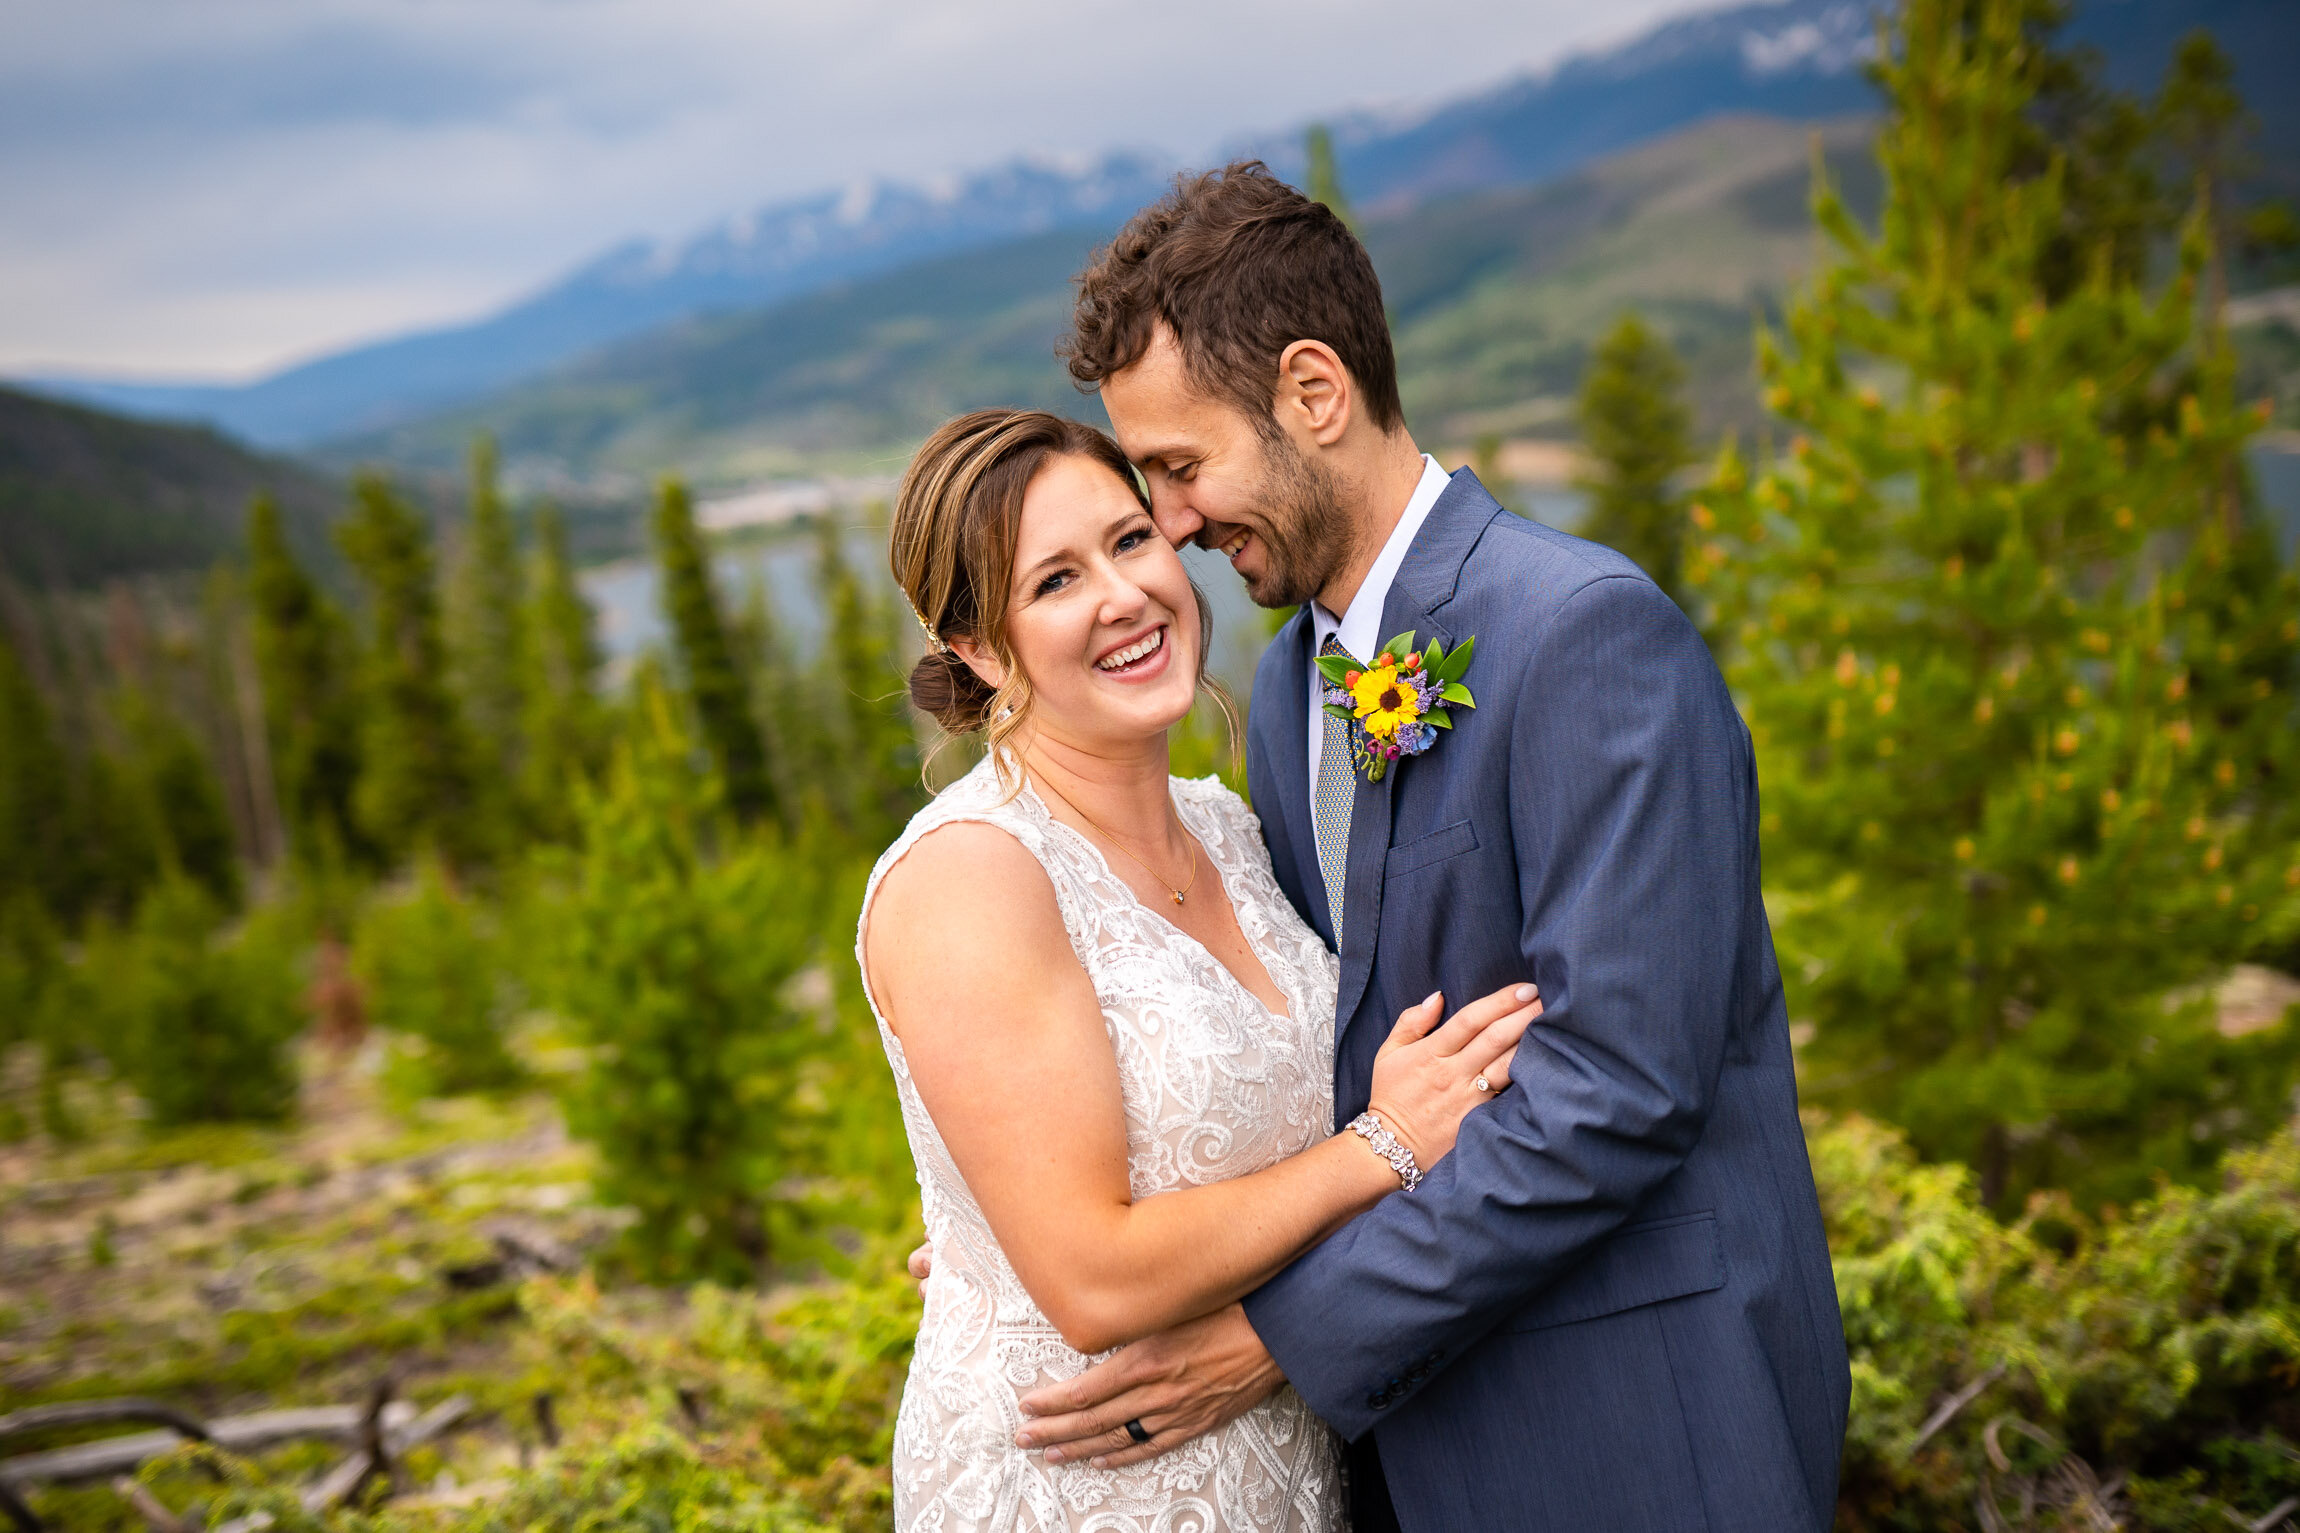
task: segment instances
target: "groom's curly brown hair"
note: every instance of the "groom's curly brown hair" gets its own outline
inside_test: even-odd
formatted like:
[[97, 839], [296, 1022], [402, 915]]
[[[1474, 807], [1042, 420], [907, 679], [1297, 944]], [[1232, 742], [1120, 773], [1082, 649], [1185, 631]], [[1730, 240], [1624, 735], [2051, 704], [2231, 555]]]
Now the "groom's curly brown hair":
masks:
[[1272, 415], [1281, 353], [1296, 340], [1319, 340], [1332, 348], [1354, 381], [1371, 420], [1385, 432], [1403, 425], [1394, 354], [1378, 279], [1365, 248], [1333, 212], [1278, 179], [1259, 161], [1239, 161], [1217, 171], [1178, 176], [1171, 192], [1136, 215], [1078, 276], [1072, 332], [1060, 349], [1074, 378], [1087, 390], [1141, 358], [1161, 320], [1175, 333], [1190, 379], [1241, 408], [1265, 435], [1277, 430]]

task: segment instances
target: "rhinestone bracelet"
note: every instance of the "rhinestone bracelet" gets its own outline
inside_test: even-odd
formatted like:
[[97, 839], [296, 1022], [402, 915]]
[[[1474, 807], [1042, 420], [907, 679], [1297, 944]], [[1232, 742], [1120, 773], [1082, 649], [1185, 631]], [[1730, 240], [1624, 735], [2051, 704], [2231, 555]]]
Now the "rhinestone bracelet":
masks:
[[1397, 1174], [1405, 1191], [1415, 1190], [1422, 1177], [1413, 1154], [1382, 1122], [1378, 1116], [1369, 1111], [1360, 1114], [1347, 1125], [1348, 1129], [1364, 1138], [1373, 1150], [1385, 1160]]

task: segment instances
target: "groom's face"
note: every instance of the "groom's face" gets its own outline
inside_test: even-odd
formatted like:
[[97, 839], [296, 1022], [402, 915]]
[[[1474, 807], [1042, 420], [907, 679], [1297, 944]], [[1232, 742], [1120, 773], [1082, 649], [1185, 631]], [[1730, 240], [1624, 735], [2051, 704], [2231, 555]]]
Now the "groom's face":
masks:
[[1158, 530], [1177, 548], [1192, 543], [1227, 555], [1257, 604], [1279, 609], [1314, 598], [1348, 561], [1353, 531], [1326, 466], [1267, 421], [1261, 431], [1233, 401], [1204, 389], [1188, 376], [1181, 351], [1170, 330], [1160, 325], [1151, 346], [1136, 363], [1105, 379], [1100, 390], [1118, 442], [1145, 477]]

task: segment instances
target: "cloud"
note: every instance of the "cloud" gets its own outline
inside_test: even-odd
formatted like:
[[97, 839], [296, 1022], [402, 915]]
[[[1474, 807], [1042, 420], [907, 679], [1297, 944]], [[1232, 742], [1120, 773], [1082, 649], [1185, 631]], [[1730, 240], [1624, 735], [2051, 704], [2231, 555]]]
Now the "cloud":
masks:
[[632, 234], [674, 235], [763, 202], [876, 176], [925, 181], [1025, 152], [1072, 156], [1125, 145], [1202, 158], [1223, 142], [1358, 105], [1431, 101], [1621, 35], [1704, 0], [1423, 0], [1410, 15], [1389, 0], [1165, 0], [1157, 7], [1097, 0], [494, 0], [0, 0], [0, 368], [242, 375], [378, 334], [483, 312]]

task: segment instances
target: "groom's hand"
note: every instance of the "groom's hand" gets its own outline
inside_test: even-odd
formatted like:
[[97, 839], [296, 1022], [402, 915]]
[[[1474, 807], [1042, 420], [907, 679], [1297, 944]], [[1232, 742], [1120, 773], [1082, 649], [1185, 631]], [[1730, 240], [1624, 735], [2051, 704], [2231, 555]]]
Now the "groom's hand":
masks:
[[[1090, 1460], [1095, 1468], [1116, 1468], [1147, 1460], [1224, 1425], [1268, 1397], [1286, 1381], [1238, 1304], [1140, 1340], [1076, 1377], [1023, 1395], [1020, 1405], [1027, 1420], [1015, 1442], [1025, 1449], [1045, 1448], [1048, 1461]], [[1135, 1443], [1124, 1427], [1132, 1419], [1151, 1435], [1146, 1443]]]
[[909, 1254], [906, 1265], [909, 1275], [916, 1281], [921, 1299], [925, 1299], [927, 1280], [932, 1270], [933, 1254], [931, 1243], [923, 1243]]

